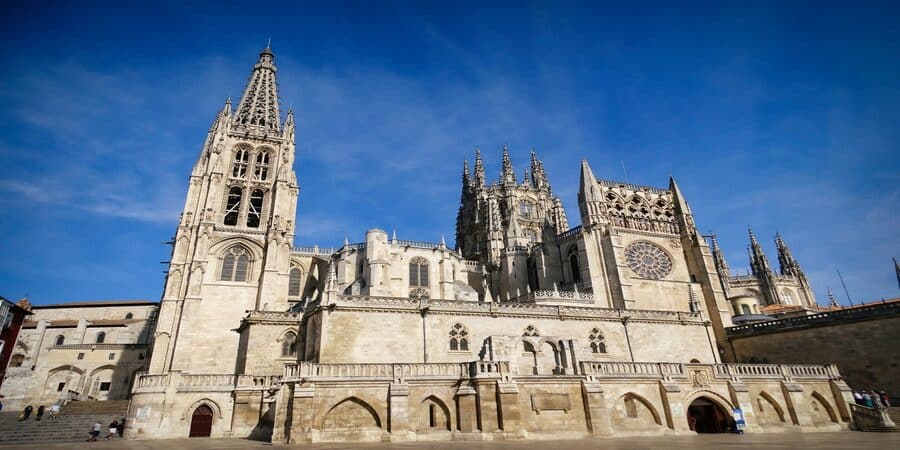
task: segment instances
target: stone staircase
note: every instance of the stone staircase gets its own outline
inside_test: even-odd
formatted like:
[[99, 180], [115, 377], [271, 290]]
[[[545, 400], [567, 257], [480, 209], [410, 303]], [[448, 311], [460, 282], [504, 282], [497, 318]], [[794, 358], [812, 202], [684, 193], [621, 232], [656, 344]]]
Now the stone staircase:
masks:
[[29, 420], [19, 422], [18, 417], [21, 411], [9, 412], [0, 412], [0, 444], [20, 444], [44, 442], [65, 442], [84, 441], [90, 437], [88, 433], [95, 422], [99, 421], [102, 426], [100, 439], [105, 438], [108, 428], [108, 424], [115, 420], [120, 420], [126, 416], [128, 400], [115, 400], [111, 401], [74, 401], [61, 408], [59, 416], [54, 419], [48, 419], [50, 408], [46, 409], [45, 414], [41, 421], [36, 421], [34, 411]]

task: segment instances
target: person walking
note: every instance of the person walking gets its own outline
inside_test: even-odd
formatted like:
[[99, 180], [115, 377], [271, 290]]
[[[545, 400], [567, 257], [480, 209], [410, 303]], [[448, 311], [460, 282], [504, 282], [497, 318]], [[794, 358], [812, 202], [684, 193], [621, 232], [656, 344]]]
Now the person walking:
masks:
[[873, 402], [871, 396], [865, 391], [863, 391], [862, 395], [864, 402], [865, 406], [869, 408], [873, 408]]
[[27, 421], [30, 417], [34, 408], [30, 405], [27, 405], [24, 409], [20, 417], [20, 421]]
[[872, 399], [873, 404], [875, 409], [883, 409], [884, 407], [879, 394], [873, 391], [870, 391], [870, 396]]
[[[889, 398], [885, 391], [880, 391], [879, 393], [881, 397], [882, 401], [882, 402], [886, 408], [890, 408], [891, 406]], [[0, 406], [0, 409], [2, 409], [2, 406]]]
[[36, 421], [40, 421], [42, 418], [44, 414], [45, 408], [43, 405], [39, 405], [38, 409], [37, 407], [36, 417]]
[[55, 404], [50, 407], [50, 412], [48, 418], [49, 419], [53, 419], [58, 417], [60, 411], [60, 407], [59, 404]]
[[90, 437], [88, 440], [89, 442], [93, 442], [97, 440], [97, 439], [100, 434], [102, 426], [100, 422], [96, 421], [94, 425], [92, 427], [90, 433]]
[[117, 420], [112, 420], [114, 421], [109, 424], [108, 433], [106, 437], [107, 440], [111, 439], [112, 437], [118, 434], [118, 429], [119, 425]]

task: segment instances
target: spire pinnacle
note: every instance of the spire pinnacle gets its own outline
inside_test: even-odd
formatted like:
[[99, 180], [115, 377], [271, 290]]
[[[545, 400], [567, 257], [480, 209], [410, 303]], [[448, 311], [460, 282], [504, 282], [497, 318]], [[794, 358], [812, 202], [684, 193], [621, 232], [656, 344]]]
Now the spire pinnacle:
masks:
[[504, 143], [502, 154], [502, 161], [501, 184], [516, 184], [516, 179], [509, 154], [509, 150], [508, 146]]
[[475, 181], [476, 186], [480, 187], [484, 186], [485, 182], [485, 174], [483, 162], [480, 151], [480, 148], [476, 146], [475, 149], [474, 175]]
[[239, 103], [235, 123], [235, 127], [262, 134], [270, 132], [276, 132], [280, 130], [280, 117], [276, 75], [277, 70], [274, 61], [274, 55], [268, 46], [260, 52], [258, 61], [254, 66], [247, 83], [246, 87]]
[[688, 204], [673, 176], [669, 176], [669, 189], [673, 194], [675, 204], [678, 208], [681, 214], [686, 215], [691, 215], [692, 213]]

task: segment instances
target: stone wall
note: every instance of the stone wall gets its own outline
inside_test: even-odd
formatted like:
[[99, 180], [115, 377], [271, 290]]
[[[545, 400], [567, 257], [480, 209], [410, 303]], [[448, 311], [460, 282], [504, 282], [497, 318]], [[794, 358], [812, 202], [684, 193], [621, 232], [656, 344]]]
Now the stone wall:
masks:
[[729, 340], [734, 349], [738, 361], [765, 361], [771, 363], [837, 364], [851, 387], [855, 389], [884, 390], [894, 397], [900, 395], [900, 354], [896, 343], [900, 341], [900, 304], [873, 305], [870, 312], [862, 310], [820, 314], [813, 316], [788, 319], [762, 324], [729, 328]]

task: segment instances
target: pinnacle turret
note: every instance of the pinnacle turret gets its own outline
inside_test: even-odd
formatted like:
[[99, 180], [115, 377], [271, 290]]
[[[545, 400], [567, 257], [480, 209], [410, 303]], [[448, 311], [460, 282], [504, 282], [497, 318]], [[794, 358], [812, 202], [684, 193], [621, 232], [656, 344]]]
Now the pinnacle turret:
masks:
[[802, 270], [798, 262], [794, 258], [791, 251], [783, 239], [780, 233], [776, 233], [775, 240], [776, 247], [778, 254], [778, 258], [780, 266], [780, 273], [783, 275], [787, 275], [798, 276], [802, 274]]
[[748, 229], [750, 240], [750, 246], [749, 250], [750, 256], [750, 263], [752, 274], [759, 276], [763, 274], [770, 274], [771, 270], [767, 258], [760, 245], [752, 229]]
[[262, 134], [278, 132], [280, 128], [280, 117], [276, 75], [277, 70], [274, 61], [274, 55], [268, 46], [260, 52], [258, 61], [254, 66], [238, 107], [235, 120], [235, 127]]
[[516, 179], [514, 171], [509, 154], [509, 149], [507, 145], [503, 145], [502, 162], [502, 170], [500, 180], [500, 184], [516, 184]]
[[485, 183], [485, 174], [483, 162], [480, 151], [480, 150], [477, 146], [475, 150], [474, 175], [474, 179], [476, 187], [483, 187]]
[[713, 234], [710, 237], [712, 248], [711, 248], [713, 255], [714, 259], [714, 263], [719, 274], [723, 277], [727, 279], [730, 275], [730, 269], [725, 258], [723, 253], [720, 248], [717, 240], [717, 236]]

